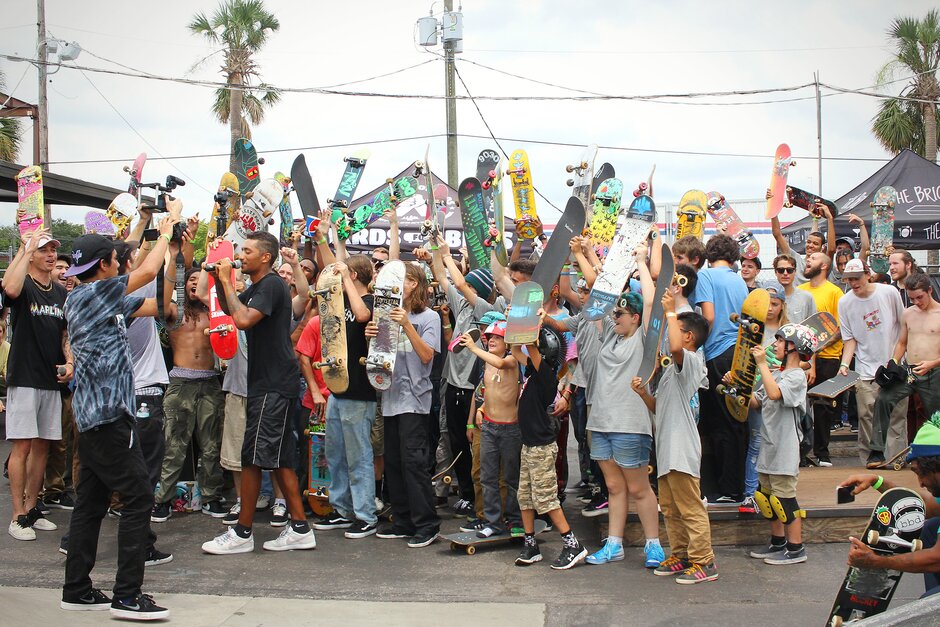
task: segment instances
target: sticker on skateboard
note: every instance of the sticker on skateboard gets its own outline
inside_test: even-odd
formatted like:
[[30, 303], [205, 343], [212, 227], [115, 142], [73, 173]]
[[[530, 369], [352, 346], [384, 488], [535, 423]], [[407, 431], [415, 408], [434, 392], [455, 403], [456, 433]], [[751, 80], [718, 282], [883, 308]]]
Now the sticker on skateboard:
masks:
[[34, 165], [21, 169], [16, 177], [18, 203], [17, 216], [17, 224], [20, 235], [24, 237], [29, 233], [44, 228], [44, 222], [45, 218], [42, 169]]
[[[203, 331], [209, 338], [213, 351], [219, 358], [227, 360], [234, 358], [238, 345], [238, 334], [232, 317], [223, 310], [219, 301], [219, 289], [213, 273], [209, 272], [208, 277], [209, 311], [209, 326]], [[222, 259], [234, 260], [234, 248], [231, 242], [224, 240], [219, 240], [215, 246], [207, 250], [206, 265], [213, 264]], [[235, 271], [233, 266], [230, 275], [230, 284], [235, 285]]]
[[707, 197], [705, 193], [699, 190], [689, 190], [681, 197], [676, 214], [676, 223], [675, 240], [688, 236], [692, 236], [701, 241], [704, 236], [704, 225], [707, 209]]
[[603, 249], [605, 254], [615, 235], [618, 219], [620, 215], [623, 184], [619, 179], [609, 178], [601, 183], [594, 195], [593, 211], [589, 229], [592, 241], [594, 245]]
[[516, 213], [516, 230], [521, 239], [533, 240], [542, 233], [542, 225], [536, 212], [535, 203], [535, 195], [527, 153], [523, 150], [516, 150], [510, 156], [507, 172], [510, 176]]
[[348, 389], [349, 383], [347, 364], [347, 347], [345, 310], [342, 275], [333, 271], [335, 267], [331, 264], [320, 273], [315, 290], [311, 292], [311, 296], [316, 296], [320, 322], [321, 356], [322, 360], [313, 365], [321, 370], [325, 384], [334, 393], [343, 393]]
[[758, 257], [760, 250], [759, 242], [754, 236], [727, 201], [723, 195], [718, 192], [708, 192], [707, 197], [708, 214], [715, 220], [718, 229], [722, 231], [737, 242], [742, 258], [751, 259]]
[[[482, 185], [476, 177], [468, 177], [460, 183], [458, 194], [461, 216], [468, 255], [468, 261], [471, 269], [490, 269], [490, 254], [484, 243], [487, 238], [489, 231], [485, 210], [485, 202]], [[425, 220], [425, 228], [430, 229], [432, 225], [429, 220]]]
[[896, 190], [890, 186], [884, 186], [877, 191], [871, 205], [873, 209], [869, 264], [873, 272], [885, 274], [888, 270], [888, 248], [893, 246], [893, 236], [895, 217], [895, 207], [898, 197]]
[[240, 193], [243, 198], [250, 192], [253, 191], [260, 181], [260, 175], [259, 164], [264, 164], [264, 159], [259, 159], [254, 144], [248, 139], [242, 138], [234, 141], [233, 145], [233, 152], [235, 156], [236, 169], [234, 173], [237, 177]]
[[750, 350], [756, 346], [761, 346], [764, 333], [764, 327], [770, 303], [770, 297], [768, 291], [760, 288], [752, 291], [745, 300], [740, 313], [732, 313], [730, 317], [733, 322], [738, 325], [738, 333], [730, 371], [732, 380], [730, 384], [719, 384], [716, 389], [720, 394], [724, 395], [725, 406], [730, 415], [740, 422], [746, 422], [749, 402], [753, 392], [757, 371], [756, 364]]

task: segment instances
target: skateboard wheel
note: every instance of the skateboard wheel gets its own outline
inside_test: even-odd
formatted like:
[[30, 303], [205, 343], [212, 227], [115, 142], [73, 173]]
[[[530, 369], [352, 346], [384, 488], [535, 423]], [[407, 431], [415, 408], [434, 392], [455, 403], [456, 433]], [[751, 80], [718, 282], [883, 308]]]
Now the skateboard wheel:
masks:
[[305, 489], [303, 492], [303, 496], [306, 497], [307, 497], [310, 495], [310, 491]]
[[572, 165], [566, 165], [565, 170], [569, 173], [573, 172], [576, 168], [576, 166]]
[[393, 294], [397, 294], [400, 292], [400, 288], [397, 286], [393, 286], [391, 291], [392, 291]]
[[834, 616], [830, 622], [830, 627], [842, 627], [843, 623], [843, 621], [842, 617], [838, 616]]
[[339, 292], [339, 286], [337, 285], [331, 285], [329, 289], [329, 293], [331, 294], [335, 294]]
[[730, 321], [734, 323], [738, 323], [740, 316], [737, 312], [732, 312], [729, 316]]
[[746, 405], [747, 401], [745, 398], [736, 395], [735, 400], [738, 405], [742, 407]]
[[878, 544], [880, 537], [879, 533], [875, 530], [870, 530], [866, 536], [866, 540], [869, 545], [874, 545]]
[[391, 370], [391, 366], [390, 362], [386, 361], [384, 362], [383, 363], [383, 368], [386, 370]]
[[652, 475], [654, 470], [652, 465], [648, 465], [647, 469], [648, 471], [648, 475]]
[[759, 333], [761, 329], [760, 325], [757, 323], [753, 323], [752, 321], [749, 326], [750, 331], [755, 334]]
[[903, 463], [897, 462], [895, 464], [894, 462], [893, 468], [895, 471], [899, 471], [903, 469]]
[[791, 160], [790, 165], [792, 167], [797, 165], [797, 164], [796, 160]]
[[646, 190], [648, 187], [648, 183], [644, 182], [640, 182], [638, 187], [641, 192]]
[[390, 178], [387, 178], [386, 181], [387, 184], [391, 185], [394, 183], [394, 179]]
[[345, 367], [345, 360], [342, 358], [340, 358], [336, 360], [336, 366], [341, 368], [344, 367]]
[[445, 475], [442, 480], [444, 484], [449, 485], [452, 483], [452, 479], [449, 475]]
[[572, 179], [567, 179], [566, 181], [566, 185], [569, 187], [573, 187], [574, 185], [574, 180]]
[[366, 357], [360, 357], [359, 360], [359, 364], [365, 366], [367, 362], [366, 359]]
[[911, 550], [912, 552], [919, 551], [923, 549], [923, 543], [921, 539], [914, 539], [911, 543]]
[[722, 384], [718, 384], [720, 385], [716, 386], [716, 391], [720, 394], [725, 394], [727, 391], [727, 387]]
[[660, 365], [662, 368], [666, 368], [672, 364], [672, 358], [668, 356], [662, 356], [660, 360]]
[[687, 285], [688, 281], [687, 277], [683, 275], [677, 274], [676, 274], [675, 278], [675, 282], [677, 286], [684, 287]]
[[471, 556], [475, 554], [476, 552], [476, 547], [471, 545], [466, 547], [466, 553]]
[[208, 337], [210, 334], [210, 330], [211, 329], [207, 328], [203, 330], [204, 334], [204, 335]]

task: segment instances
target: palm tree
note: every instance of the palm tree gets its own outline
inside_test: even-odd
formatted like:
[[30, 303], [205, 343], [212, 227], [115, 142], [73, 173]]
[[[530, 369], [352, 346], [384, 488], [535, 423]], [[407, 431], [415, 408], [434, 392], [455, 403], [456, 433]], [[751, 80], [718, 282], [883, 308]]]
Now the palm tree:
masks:
[[[20, 121], [14, 118], [0, 118], [0, 159], [16, 163], [21, 142], [21, 126]], [[0, 70], [0, 92], [5, 92], [5, 75]]]
[[940, 60], [940, 12], [936, 9], [931, 9], [922, 20], [911, 17], [896, 18], [887, 32], [895, 47], [895, 56], [879, 72], [875, 82], [884, 84], [899, 72], [910, 73], [912, 77], [899, 96], [917, 101], [889, 99], [883, 102], [873, 120], [872, 131], [885, 149], [894, 152], [907, 148], [914, 150], [932, 161], [936, 161], [938, 120], [936, 101], [940, 96], [940, 86], [936, 74]]
[[[277, 103], [281, 99], [278, 91], [260, 82], [260, 75], [253, 57], [267, 42], [270, 35], [279, 29], [279, 20], [266, 10], [262, 0], [227, 0], [209, 17], [204, 13], [198, 13], [189, 25], [190, 32], [205, 37], [211, 44], [220, 46], [225, 59], [220, 70], [226, 77], [229, 88], [218, 88], [212, 110], [220, 122], [229, 124], [232, 144], [241, 137], [250, 137], [249, 120], [252, 125], [259, 125], [264, 116], [265, 109]], [[230, 162], [230, 168], [234, 172], [236, 165], [233, 153]]]

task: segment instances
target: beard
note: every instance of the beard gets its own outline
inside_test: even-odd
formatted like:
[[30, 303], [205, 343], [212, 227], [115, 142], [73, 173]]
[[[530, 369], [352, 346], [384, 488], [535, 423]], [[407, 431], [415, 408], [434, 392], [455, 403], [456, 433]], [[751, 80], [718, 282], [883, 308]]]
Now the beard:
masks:
[[804, 270], [804, 275], [807, 279], [811, 279], [821, 274], [822, 270], [821, 265], [816, 267], [806, 267]]

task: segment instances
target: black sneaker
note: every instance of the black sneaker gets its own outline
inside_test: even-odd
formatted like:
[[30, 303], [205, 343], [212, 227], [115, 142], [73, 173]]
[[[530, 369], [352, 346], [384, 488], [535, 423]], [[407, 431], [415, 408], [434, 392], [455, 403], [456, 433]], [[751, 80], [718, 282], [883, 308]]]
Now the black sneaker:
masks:
[[523, 549], [517, 557], [515, 561], [515, 565], [520, 566], [527, 566], [542, 560], [542, 555], [537, 544], [530, 545], [524, 544]]
[[83, 611], [107, 611], [112, 605], [112, 601], [99, 589], [93, 588], [83, 596], [77, 599], [65, 599], [64, 597], [60, 603], [60, 608], [64, 610]]
[[413, 534], [405, 531], [392, 525], [377, 531], [376, 536], [377, 538], [386, 539], [397, 539], [410, 538]]
[[68, 554], [68, 534], [66, 533], [60, 540], [58, 551], [60, 553], [67, 556]]
[[551, 564], [551, 568], [557, 570], [566, 570], [571, 568], [586, 557], [588, 553], [586, 549], [578, 542], [574, 547], [564, 546], [561, 552], [554, 562]]
[[830, 458], [825, 456], [821, 456], [817, 458], [817, 463], [819, 467], [832, 467], [832, 463]]
[[[169, 501], [164, 503], [156, 503], [153, 508], [151, 513], [150, 520], [153, 523], [162, 523], [167, 521], [172, 515], [172, 512]], [[109, 508], [109, 515], [111, 510]]]
[[453, 509], [455, 516], [465, 516], [469, 517], [475, 514], [474, 502], [464, 499], [460, 499], [454, 503]]
[[152, 597], [146, 594], [138, 594], [137, 596], [122, 600], [114, 599], [111, 604], [110, 611], [112, 617], [129, 620], [155, 620], [168, 618], [170, 613], [168, 609], [156, 605]]
[[373, 523], [367, 523], [357, 520], [345, 531], [344, 536], [350, 539], [358, 539], [367, 537], [376, 534], [377, 530], [377, 522]]
[[470, 533], [479, 531], [488, 525], [485, 520], [474, 518], [459, 527], [460, 531]]
[[583, 508], [581, 512], [584, 517], [594, 517], [609, 513], [608, 512], [608, 498], [599, 492], [594, 496], [589, 504]]
[[879, 467], [885, 463], [885, 457], [882, 451], [871, 451], [868, 457], [866, 464], [866, 468], [870, 469], [874, 469]]
[[123, 515], [122, 509], [115, 508], [109, 507], [107, 514], [109, 518], [116, 519], [120, 519]]
[[159, 565], [171, 562], [174, 555], [160, 551], [154, 547], [149, 550], [146, 556], [144, 565], [146, 567]]
[[51, 495], [43, 499], [44, 509], [48, 511], [43, 511], [44, 514], [48, 514], [50, 509], [60, 509], [70, 511], [74, 509], [74, 502], [71, 496], [67, 493], [59, 493], [61, 494]]
[[46, 503], [44, 498], [37, 498], [35, 509], [39, 511], [43, 515], [48, 515], [52, 512], [50, 506]]
[[203, 514], [209, 515], [214, 518], [224, 518], [230, 512], [223, 506], [221, 502], [217, 500], [213, 500], [202, 504], [201, 510]]
[[551, 517], [547, 514], [536, 515], [536, 520], [542, 520], [546, 525], [545, 532], [549, 532], [554, 530], [554, 524], [551, 519]]
[[338, 514], [335, 513], [329, 516], [317, 519], [310, 525], [313, 529], [323, 531], [337, 529], [348, 529], [353, 527], [353, 521], [346, 519]]
[[421, 533], [414, 536], [408, 540], [407, 544], [409, 548], [422, 548], [428, 546], [436, 540], [438, 536], [438, 531], [428, 533]]

